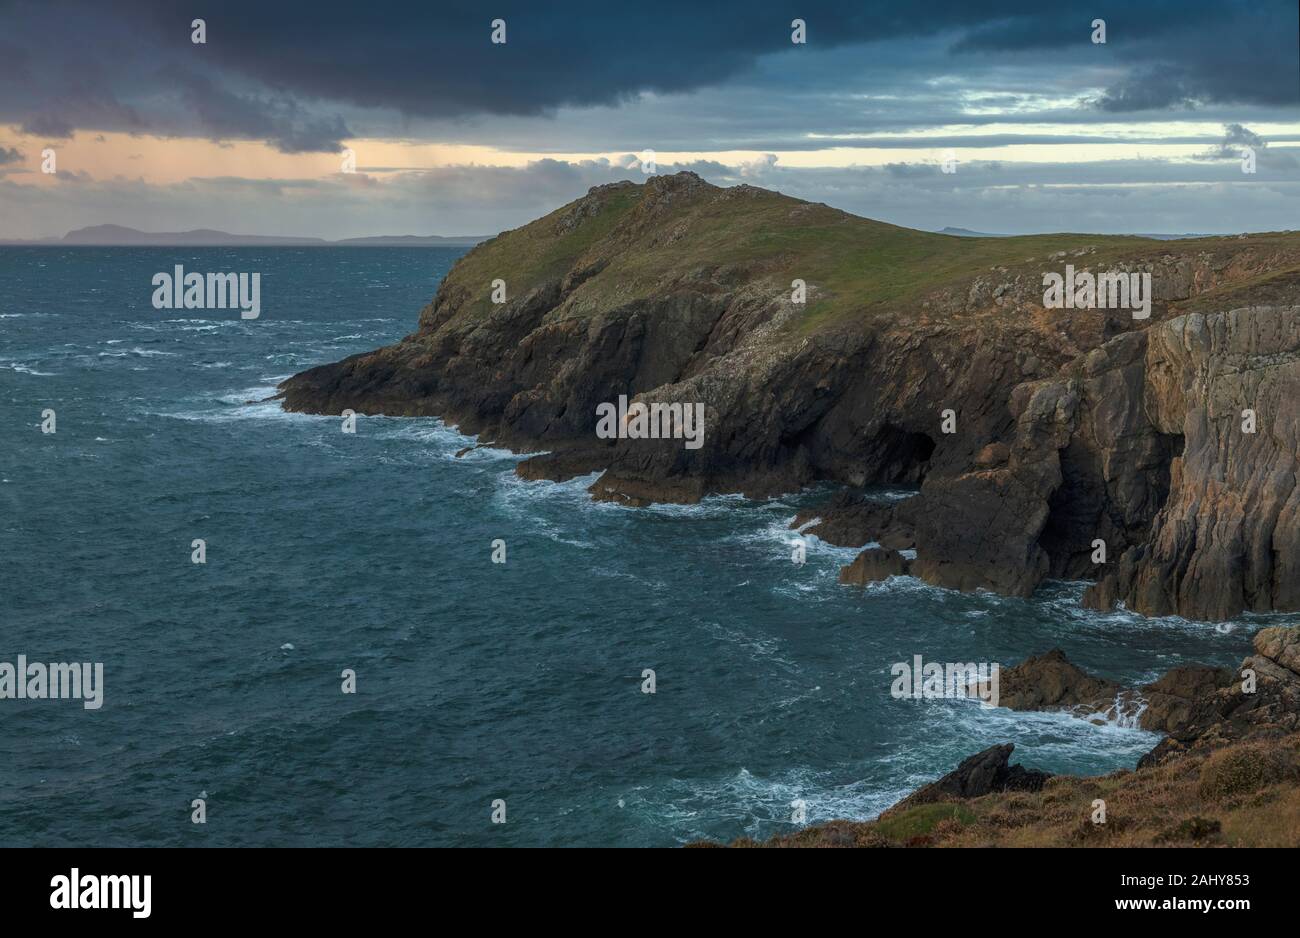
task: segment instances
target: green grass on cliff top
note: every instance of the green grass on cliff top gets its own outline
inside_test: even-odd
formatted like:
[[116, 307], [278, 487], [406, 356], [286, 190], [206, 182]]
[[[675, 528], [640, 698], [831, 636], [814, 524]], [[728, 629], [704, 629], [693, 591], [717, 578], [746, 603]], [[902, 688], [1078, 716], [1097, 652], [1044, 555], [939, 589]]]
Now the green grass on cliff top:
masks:
[[492, 313], [491, 282], [499, 278], [506, 282], [508, 299], [512, 300], [553, 279], [562, 279], [574, 265], [575, 260], [606, 238], [640, 198], [641, 189], [628, 187], [609, 194], [599, 213], [584, 220], [567, 233], [556, 234], [556, 223], [572, 205], [564, 207], [522, 227], [508, 231], [468, 252], [453, 267], [447, 278], [465, 286], [473, 297], [461, 315], [476, 320]]
[[[810, 302], [798, 328], [805, 332], [846, 322], [909, 303], [939, 288], [960, 286], [977, 274], [998, 277], [991, 267], [1055, 269], [1072, 258], [1048, 259], [1051, 253], [1091, 248], [1092, 252], [1074, 262], [1089, 266], [1148, 255], [1195, 252], [1222, 243], [1223, 238], [1169, 242], [1138, 237], [1070, 233], [1008, 237], [960, 237], [903, 228], [754, 188], [719, 199], [727, 190], [701, 184], [697, 190], [674, 192], [672, 200], [658, 212], [641, 212], [647, 186], [628, 186], [605, 191], [600, 210], [562, 234], [555, 224], [576, 202], [477, 247], [458, 262], [448, 278], [465, 286], [473, 298], [461, 315], [475, 320], [491, 314], [490, 282], [504, 278], [512, 299], [551, 279], [563, 278], [579, 258], [604, 258], [608, 265], [577, 290], [569, 315], [587, 315], [663, 294], [677, 278], [688, 278], [703, 268], [739, 265], [746, 280], [764, 279], [776, 289], [788, 290], [791, 279], [801, 278], [810, 285]], [[1287, 238], [1293, 247], [1300, 235], [1254, 235], [1251, 240]]]

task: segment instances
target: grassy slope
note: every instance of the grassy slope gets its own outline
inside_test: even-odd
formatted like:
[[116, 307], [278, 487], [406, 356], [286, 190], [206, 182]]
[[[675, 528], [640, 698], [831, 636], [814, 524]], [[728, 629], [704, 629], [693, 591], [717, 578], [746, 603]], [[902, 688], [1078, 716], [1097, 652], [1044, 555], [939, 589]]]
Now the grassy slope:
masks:
[[470, 251], [457, 262], [447, 277], [448, 281], [466, 286], [473, 298], [460, 315], [475, 320], [486, 318], [495, 308], [491, 301], [491, 281], [499, 278], [506, 281], [509, 299], [519, 296], [549, 280], [563, 277], [581, 255], [607, 237], [616, 224], [624, 218], [640, 197], [640, 189], [624, 189], [612, 194], [599, 213], [564, 235], [556, 235], [555, 230], [556, 221], [570, 209], [571, 203], [520, 228], [508, 231]]
[[1254, 235], [1245, 240], [1209, 239], [1170, 242], [1127, 236], [1063, 234], [986, 238], [952, 236], [901, 228], [763, 190], [751, 190], [743, 197], [716, 199], [723, 190], [707, 187], [701, 197], [679, 198], [664, 212], [644, 217], [639, 205], [647, 189], [639, 186], [617, 189], [606, 195], [600, 211], [564, 234], [556, 234], [556, 223], [575, 203], [479, 246], [458, 263], [448, 279], [465, 287], [473, 298], [460, 315], [477, 321], [493, 312], [488, 286], [496, 277], [506, 280], [511, 298], [567, 273], [579, 260], [606, 259], [607, 267], [580, 287], [565, 314], [586, 315], [663, 293], [665, 284], [705, 267], [739, 265], [784, 291], [795, 277], [803, 279], [815, 289], [797, 330], [804, 333], [849, 322], [882, 310], [898, 309], [939, 288], [956, 287], [994, 267], [1020, 268], [1036, 277], [1057, 262], [1047, 260], [1051, 253], [1093, 248], [1078, 264], [1092, 266], [1172, 253], [1192, 254], [1225, 246], [1300, 246], [1300, 234]]

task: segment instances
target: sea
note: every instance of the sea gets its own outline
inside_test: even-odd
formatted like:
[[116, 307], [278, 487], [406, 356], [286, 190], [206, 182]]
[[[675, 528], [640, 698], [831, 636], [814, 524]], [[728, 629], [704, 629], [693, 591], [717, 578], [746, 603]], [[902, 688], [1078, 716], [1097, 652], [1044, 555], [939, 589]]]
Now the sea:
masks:
[[[789, 525], [798, 510], [831, 494], [824, 486], [765, 501], [724, 494], [690, 506], [624, 507], [590, 500], [591, 476], [561, 483], [523, 481], [512, 471], [523, 455], [489, 447], [456, 454], [477, 441], [438, 419], [360, 416], [350, 434], [339, 417], [290, 414], [268, 399], [279, 381], [301, 370], [393, 342], [409, 332], [462, 248], [0, 248], [0, 662], [102, 663], [102, 706], [73, 699], [0, 699], [0, 846], [666, 846], [777, 835], [830, 819], [867, 820], [984, 747], [1011, 741], [1016, 762], [1057, 773], [1102, 774], [1129, 767], [1159, 740], [1128, 716], [1097, 724], [1063, 713], [1018, 713], [969, 700], [896, 698], [893, 665], [924, 661], [1013, 663], [1057, 647], [1087, 671], [1138, 685], [1181, 663], [1237, 664], [1267, 616], [1218, 625], [1081, 609], [1082, 583], [1052, 581], [1027, 600], [943, 590], [904, 576], [862, 589], [839, 586], [836, 574], [856, 553], [808, 537], [802, 564]], [[235, 310], [155, 309], [153, 277], [178, 265], [195, 272], [260, 272], [259, 318]], [[909, 491], [881, 489], [872, 497], [903, 499]]]

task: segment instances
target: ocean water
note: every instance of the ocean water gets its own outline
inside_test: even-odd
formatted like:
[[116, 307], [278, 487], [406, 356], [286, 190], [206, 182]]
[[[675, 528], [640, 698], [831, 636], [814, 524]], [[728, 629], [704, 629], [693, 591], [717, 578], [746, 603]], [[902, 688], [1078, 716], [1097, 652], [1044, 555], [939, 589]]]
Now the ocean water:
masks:
[[[289, 414], [262, 400], [290, 373], [401, 338], [462, 249], [0, 249], [0, 661], [103, 662], [104, 706], [92, 712], [74, 700], [0, 700], [0, 845], [660, 845], [791, 832], [792, 801], [805, 801], [808, 821], [870, 817], [979, 749], [1010, 740], [1024, 765], [1088, 775], [1131, 766], [1158, 738], [1127, 725], [1094, 725], [1062, 714], [1014, 713], [962, 701], [892, 700], [890, 666], [897, 661], [1015, 661], [1059, 646], [1081, 667], [1128, 683], [1149, 680], [1179, 662], [1237, 663], [1262, 619], [1226, 626], [1080, 610], [1082, 584], [1050, 583], [1029, 601], [940, 590], [903, 577], [861, 591], [837, 586], [837, 569], [856, 553], [811, 540], [805, 565], [792, 564], [788, 521], [820, 491], [760, 502], [731, 497], [640, 510], [591, 502], [583, 479], [563, 484], [522, 482], [511, 471], [520, 457], [490, 448], [453, 456], [472, 441], [436, 419], [360, 417], [354, 436], [336, 418]], [[262, 317], [244, 322], [235, 311], [153, 310], [151, 277], [180, 263], [189, 271], [261, 271]], [[190, 823], [191, 801], [206, 799], [207, 824]], [[207, 564], [191, 564], [192, 539], [206, 539]], [[341, 693], [343, 668], [356, 671], [357, 694]], [[490, 562], [495, 538], [507, 541], [507, 563]], [[57, 433], [40, 432], [44, 409], [56, 410]], [[643, 670], [656, 671], [657, 693], [641, 693]], [[506, 824], [492, 824], [493, 800], [506, 801]]]

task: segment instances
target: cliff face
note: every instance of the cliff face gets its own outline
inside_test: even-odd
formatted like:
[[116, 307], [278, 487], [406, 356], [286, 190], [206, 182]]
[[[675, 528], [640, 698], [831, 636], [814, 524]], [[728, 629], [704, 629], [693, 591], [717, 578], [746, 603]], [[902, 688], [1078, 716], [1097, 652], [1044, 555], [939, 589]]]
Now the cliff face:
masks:
[[[911, 572], [937, 584], [1026, 595], [1046, 576], [1102, 578], [1093, 602], [1121, 599], [1142, 611], [1219, 618], [1247, 608], [1297, 608], [1296, 415], [1291, 406], [1300, 279], [1300, 236], [1288, 234], [1173, 242], [1080, 235], [963, 239], [901, 229], [748, 186], [720, 189], [684, 173], [603, 187], [543, 218], [477, 246], [456, 263], [411, 335], [395, 345], [301, 373], [280, 388], [288, 410], [439, 416], [501, 444], [550, 452], [520, 464], [522, 476], [557, 479], [603, 469], [592, 495], [631, 502], [693, 501], [711, 492], [779, 493], [822, 478], [850, 485], [911, 484], [921, 489], [889, 523], [919, 550]], [[1134, 320], [1127, 310], [1043, 309], [1042, 275], [1076, 268], [1150, 272], [1154, 298], [1150, 320]], [[698, 450], [674, 440], [597, 438], [597, 407], [624, 395], [648, 403], [704, 404], [706, 430]], [[1259, 430], [1247, 441], [1234, 436], [1232, 413], [1256, 404]], [[861, 545], [879, 532], [840, 523], [841, 535]], [[1107, 564], [1092, 564], [1095, 538], [1107, 542]], [[794, 280], [806, 283], [806, 301], [795, 296]]]
[[[1018, 385], [1008, 403], [1017, 420], [1004, 467], [972, 469], [923, 488], [922, 494], [936, 506], [918, 532], [918, 571], [932, 582], [960, 586], [1002, 582], [1007, 592], [1028, 593], [1044, 575], [1100, 578], [1084, 602], [1105, 609], [1120, 600], [1141, 613], [1222, 621], [1241, 612], [1300, 609], [1300, 494], [1296, 485], [1300, 415], [1300, 306], [1242, 308], [1214, 314], [1187, 313], [1137, 333], [1123, 333], [1063, 367], [1055, 378]], [[976, 542], [963, 538], [961, 531], [977, 526], [985, 532]], [[1098, 541], [1104, 542], [1104, 561], [1093, 561]], [[1019, 571], [1019, 579], [1006, 581], [1007, 571]]]
[[1143, 398], [1156, 432], [1184, 438], [1183, 454], [1170, 463], [1170, 495], [1153, 521], [1148, 539], [1126, 552], [1115, 579], [1115, 591], [1133, 608], [1148, 614], [1181, 613], [1196, 618], [1223, 619], [1243, 610], [1295, 610], [1300, 604], [1300, 495], [1296, 476], [1300, 429], [1300, 306], [1243, 308], [1213, 315], [1189, 314], [1151, 330]]

